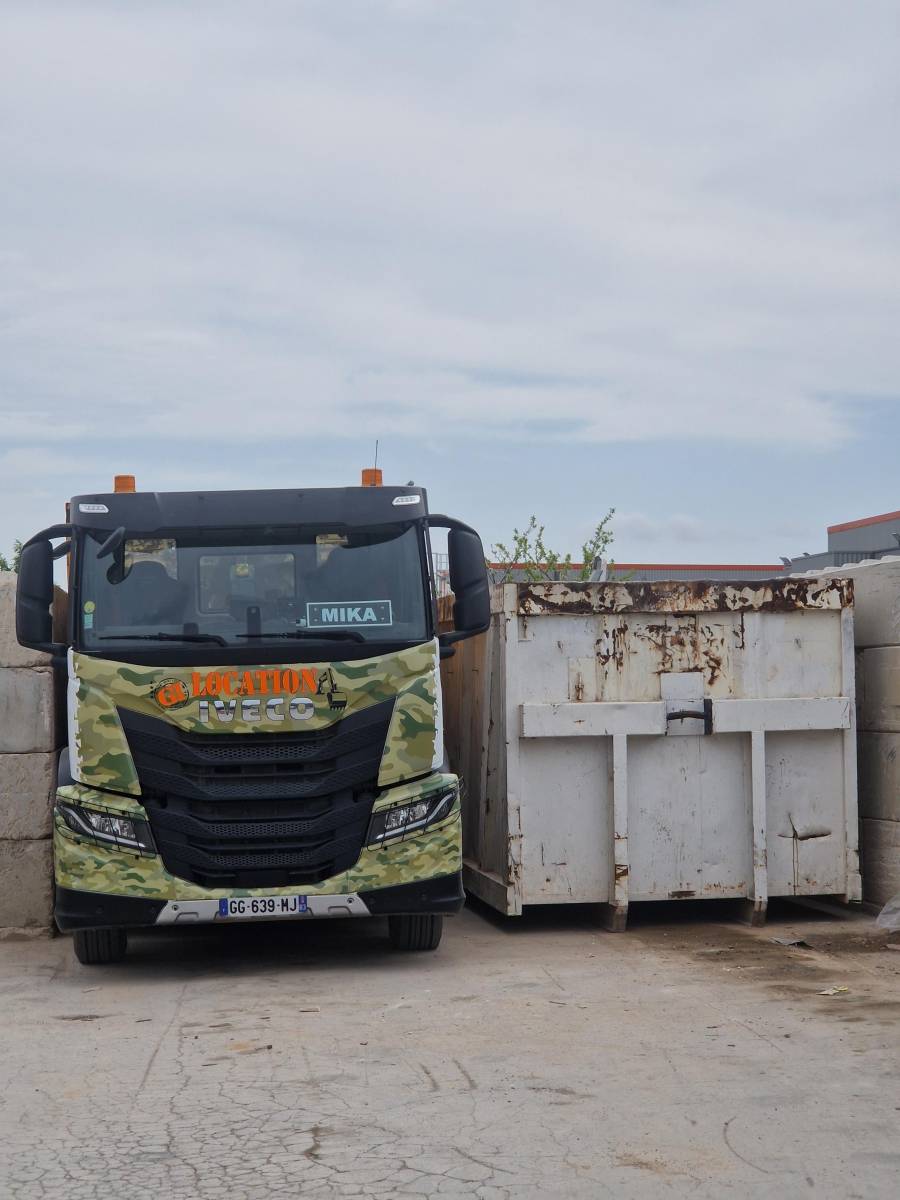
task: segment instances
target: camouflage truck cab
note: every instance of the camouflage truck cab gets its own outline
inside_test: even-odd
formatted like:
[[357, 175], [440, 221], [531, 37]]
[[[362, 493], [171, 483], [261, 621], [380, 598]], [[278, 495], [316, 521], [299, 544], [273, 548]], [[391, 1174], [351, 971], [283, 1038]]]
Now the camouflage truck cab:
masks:
[[[82, 962], [109, 961], [124, 954], [129, 927], [201, 922], [387, 915], [393, 943], [403, 949], [434, 949], [440, 938], [443, 917], [462, 907], [459, 781], [444, 762], [439, 659], [455, 640], [483, 631], [488, 621], [488, 589], [478, 534], [451, 518], [428, 516], [425, 492], [410, 486], [237, 493], [110, 493], [74, 498], [69, 523], [45, 530], [25, 545], [19, 579], [17, 633], [23, 644], [50, 651], [68, 673], [68, 746], [61, 756], [54, 825], [57, 924], [75, 934], [75, 951]], [[429, 537], [430, 526], [449, 527], [450, 573], [456, 596], [456, 631], [437, 635]], [[51, 643], [52, 557], [72, 555], [68, 643]], [[52, 539], [68, 539], [55, 553]]]

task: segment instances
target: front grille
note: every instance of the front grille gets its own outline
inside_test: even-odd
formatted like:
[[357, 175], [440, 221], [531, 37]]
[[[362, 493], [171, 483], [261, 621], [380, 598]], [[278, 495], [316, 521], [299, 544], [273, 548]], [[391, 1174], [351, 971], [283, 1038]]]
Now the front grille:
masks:
[[392, 699], [340, 719], [327, 729], [309, 732], [226, 734], [186, 733], [161, 720], [121, 708], [119, 715], [137, 772], [155, 841], [168, 872], [206, 887], [276, 887], [317, 883], [353, 866], [361, 852], [377, 788], [378, 772], [393, 709]]
[[228, 734], [222, 733], [185, 733], [163, 721], [125, 709], [118, 710], [143, 790], [200, 799], [286, 799], [318, 795], [369, 783], [377, 776], [393, 705], [391, 699], [341, 719], [327, 729], [309, 732]]

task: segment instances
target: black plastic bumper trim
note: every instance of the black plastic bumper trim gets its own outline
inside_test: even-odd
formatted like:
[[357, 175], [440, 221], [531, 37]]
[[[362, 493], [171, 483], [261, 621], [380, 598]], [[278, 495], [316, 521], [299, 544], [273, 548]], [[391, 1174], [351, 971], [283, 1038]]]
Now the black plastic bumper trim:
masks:
[[462, 909], [465, 898], [461, 872], [422, 881], [358, 893], [372, 915], [426, 914], [455, 914]]
[[121, 896], [80, 891], [57, 886], [54, 916], [60, 931], [128, 926], [133, 927], [153, 925], [166, 904], [165, 900]]

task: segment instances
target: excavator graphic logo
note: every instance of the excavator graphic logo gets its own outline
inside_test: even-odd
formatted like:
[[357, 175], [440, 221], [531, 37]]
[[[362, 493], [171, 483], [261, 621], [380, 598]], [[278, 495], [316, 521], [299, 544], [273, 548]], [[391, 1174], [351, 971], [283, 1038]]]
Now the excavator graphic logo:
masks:
[[348, 698], [345, 692], [338, 690], [331, 668], [327, 668], [319, 673], [317, 684], [317, 694], [327, 696], [330, 710], [340, 711], [346, 708]]

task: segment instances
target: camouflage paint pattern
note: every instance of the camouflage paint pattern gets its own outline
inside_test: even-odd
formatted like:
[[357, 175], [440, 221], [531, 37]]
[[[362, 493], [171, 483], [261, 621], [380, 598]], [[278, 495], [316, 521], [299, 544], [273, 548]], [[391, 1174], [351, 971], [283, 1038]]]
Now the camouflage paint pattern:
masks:
[[[460, 807], [458, 798], [447, 818], [433, 827], [405, 840], [363, 850], [355, 866], [321, 883], [270, 889], [207, 889], [167, 873], [160, 857], [107, 848], [72, 833], [57, 812], [54, 816], [54, 855], [56, 885], [76, 890], [168, 900], [216, 899], [233, 896], [345, 894], [434, 878], [457, 872], [461, 868]], [[146, 818], [145, 810], [133, 798], [112, 796], [81, 785], [69, 785], [58, 790], [58, 796], [87, 807]], [[382, 792], [374, 803], [377, 811], [456, 785], [455, 775], [436, 774], [423, 781]]]
[[[437, 642], [433, 641], [401, 651], [355, 661], [209, 668], [139, 666], [71, 653], [69, 671], [70, 738], [76, 783], [58, 788], [58, 797], [94, 809], [147, 819], [139, 799], [140, 785], [116, 709], [123, 708], [164, 720], [180, 729], [213, 737], [220, 733], [252, 734], [326, 728], [372, 705], [393, 698], [395, 703], [379, 771], [376, 811], [456, 785], [456, 776], [433, 772], [442, 755]], [[97, 844], [72, 832], [57, 813], [53, 822], [56, 883], [77, 890], [174, 900], [297, 894], [299, 885], [273, 889], [207, 889], [168, 874], [159, 855], [142, 855]], [[353, 868], [316, 885], [303, 885], [304, 894], [345, 893], [418, 881], [453, 873], [461, 868], [460, 813], [458, 800], [448, 817], [437, 826], [407, 840], [364, 850]], [[291, 694], [302, 695], [311, 713], [302, 723], [267, 718], [265, 701], [281, 695], [283, 715]], [[237, 700], [228, 723], [201, 720], [199, 703]], [[304, 677], [308, 685], [289, 693], [277, 688], [285, 671]], [[241, 703], [245, 697], [261, 698], [258, 721], [242, 720]], [[228, 680], [228, 692], [205, 691], [208, 673]], [[175, 703], [165, 704], [158, 698], [162, 689]], [[311, 678], [320, 681], [316, 688], [308, 686]]]
[[[393, 697], [395, 705], [379, 772], [381, 787], [433, 770], [440, 759], [438, 658], [436, 640], [404, 650], [354, 661], [208, 668], [138, 666], [71, 653], [69, 698], [73, 772], [77, 781], [139, 797], [140, 787], [116, 709], [124, 708], [167, 721], [185, 731], [210, 735], [283, 732], [292, 725], [266, 718], [264, 701], [281, 695], [288, 702], [291, 694], [264, 685], [251, 692], [229, 691], [229, 700], [238, 699], [238, 709], [228, 723], [204, 722], [199, 717], [201, 699], [212, 704], [215, 697], [195, 693], [197, 682], [209, 673], [236, 678], [311, 673], [329, 679], [329, 692], [297, 692], [313, 703], [313, 715], [296, 727], [308, 731], [328, 727], [346, 716]], [[186, 701], [166, 708], [154, 697], [166, 682], [183, 687]], [[262, 700], [260, 720], [247, 721], [238, 716], [240, 699], [246, 696]], [[333, 696], [339, 696], [340, 707], [334, 707]]]
[[57, 800], [62, 800], [119, 816], [133, 816], [142, 820], [147, 820], [146, 811], [137, 799], [123, 795], [117, 795], [111, 792], [101, 792], [81, 784], [70, 784], [57, 787]]

